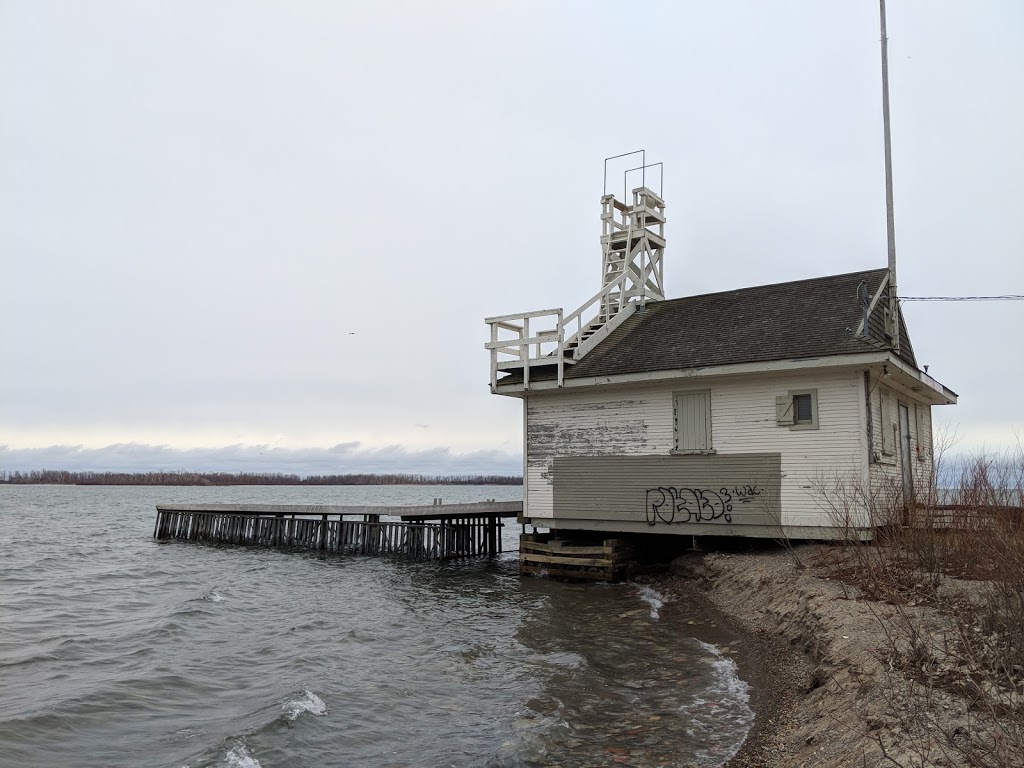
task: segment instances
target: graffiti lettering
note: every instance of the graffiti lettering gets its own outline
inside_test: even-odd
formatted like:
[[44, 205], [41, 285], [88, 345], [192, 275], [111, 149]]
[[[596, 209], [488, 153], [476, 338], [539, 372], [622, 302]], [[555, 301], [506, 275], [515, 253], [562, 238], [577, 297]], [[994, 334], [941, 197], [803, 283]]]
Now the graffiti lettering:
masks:
[[[722, 519], [728, 523], [732, 523], [733, 497], [736, 489], [721, 488], [717, 491], [710, 489], [666, 487], [660, 487], [647, 490], [645, 515], [648, 525], [696, 522], [708, 522]], [[740, 501], [750, 501], [748, 497]], [[752, 486], [743, 486], [744, 490]]]
[[759, 486], [749, 485], [738, 485], [733, 488], [732, 492], [741, 503], [751, 503], [755, 497], [760, 495], [764, 492]]
[[719, 520], [731, 523], [734, 503], [749, 504], [764, 493], [763, 489], [755, 484], [739, 484], [730, 488], [722, 487], [717, 490], [685, 487], [660, 487], [647, 490], [645, 515], [647, 523], [653, 526], [657, 524], [679, 524], [691, 522], [709, 522]]

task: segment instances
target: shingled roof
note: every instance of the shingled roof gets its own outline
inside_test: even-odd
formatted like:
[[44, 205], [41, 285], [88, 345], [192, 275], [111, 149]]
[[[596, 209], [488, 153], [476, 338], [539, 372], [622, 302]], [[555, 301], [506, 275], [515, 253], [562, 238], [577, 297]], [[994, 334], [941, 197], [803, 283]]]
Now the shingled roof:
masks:
[[[614, 375], [875, 352], [888, 346], [877, 330], [881, 323], [870, 322], [868, 337], [854, 334], [863, 316], [856, 292], [863, 281], [873, 297], [888, 272], [885, 268], [647, 303], [645, 310], [635, 312], [579, 362], [565, 368], [565, 379]], [[901, 317], [901, 357], [917, 367], [913, 352]], [[554, 371], [532, 369], [531, 380], [550, 378]], [[523, 375], [518, 370], [498, 384], [520, 382]]]

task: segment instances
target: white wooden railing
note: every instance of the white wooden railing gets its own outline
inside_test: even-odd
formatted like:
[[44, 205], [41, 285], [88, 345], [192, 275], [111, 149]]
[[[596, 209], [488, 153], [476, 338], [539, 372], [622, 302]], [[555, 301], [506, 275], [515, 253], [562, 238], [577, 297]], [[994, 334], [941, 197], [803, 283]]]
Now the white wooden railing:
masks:
[[485, 346], [490, 352], [491, 386], [492, 392], [496, 390], [498, 372], [523, 367], [524, 389], [529, 387], [530, 366], [542, 360], [546, 364], [556, 364], [558, 384], [562, 385], [565, 361], [563, 346], [564, 342], [563, 309], [559, 308], [485, 318], [485, 322], [490, 326], [490, 340]]
[[565, 366], [573, 364], [595, 344], [605, 337], [635, 309], [637, 302], [631, 302], [625, 284], [629, 275], [624, 272], [567, 316], [563, 316], [563, 309], [559, 308], [498, 316], [484, 319], [490, 327], [490, 341], [484, 345], [490, 351], [491, 387], [493, 392], [496, 388], [498, 372], [523, 368], [523, 388], [528, 390], [530, 382], [530, 367], [538, 365], [555, 365], [558, 387], [563, 385]]

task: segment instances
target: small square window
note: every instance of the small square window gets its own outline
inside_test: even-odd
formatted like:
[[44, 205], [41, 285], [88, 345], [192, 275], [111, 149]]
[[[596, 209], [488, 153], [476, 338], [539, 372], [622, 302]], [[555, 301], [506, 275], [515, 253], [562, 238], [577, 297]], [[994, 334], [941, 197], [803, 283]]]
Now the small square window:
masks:
[[813, 413], [813, 406], [811, 393], [794, 395], [794, 423], [799, 424], [810, 424], [814, 422]]
[[799, 390], [791, 390], [784, 396], [779, 396], [776, 403], [777, 413], [777, 421], [780, 426], [788, 426], [792, 430], [817, 430], [819, 426], [819, 421], [817, 389], [803, 389]]

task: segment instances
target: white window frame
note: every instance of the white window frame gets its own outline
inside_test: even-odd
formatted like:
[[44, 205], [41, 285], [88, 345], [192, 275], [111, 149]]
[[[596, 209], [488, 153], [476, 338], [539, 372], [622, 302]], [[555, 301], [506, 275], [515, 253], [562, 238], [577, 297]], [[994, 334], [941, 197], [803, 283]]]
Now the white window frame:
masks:
[[[781, 427], [787, 427], [791, 430], [819, 430], [818, 390], [814, 388], [803, 389], [789, 390], [786, 395], [780, 395], [775, 398], [776, 424]], [[798, 422], [796, 416], [797, 411], [795, 399], [799, 396], [809, 396], [811, 403], [811, 421]]]
[[[793, 404], [793, 422], [789, 427], [790, 431], [811, 430], [819, 430], [818, 390], [815, 388], [789, 390], [788, 395]], [[810, 396], [811, 406], [811, 420], [800, 422], [797, 419], [796, 396]]]

